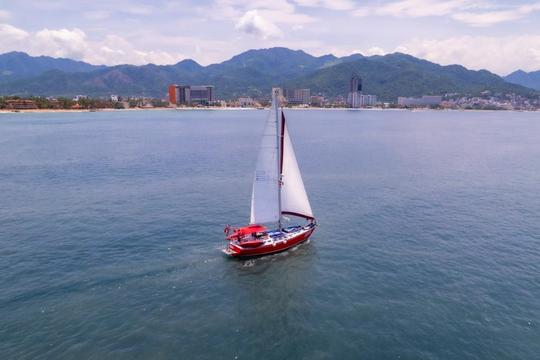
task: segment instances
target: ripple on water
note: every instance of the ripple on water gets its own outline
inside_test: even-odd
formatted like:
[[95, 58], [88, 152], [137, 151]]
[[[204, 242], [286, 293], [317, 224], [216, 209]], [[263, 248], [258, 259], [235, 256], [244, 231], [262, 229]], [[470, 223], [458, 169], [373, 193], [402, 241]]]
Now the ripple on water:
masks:
[[295, 148], [319, 226], [311, 241], [280, 254], [242, 261], [228, 259], [221, 253], [223, 225], [247, 222], [252, 173], [257, 144], [252, 135], [260, 133], [265, 112], [220, 112], [159, 111], [149, 112], [3, 115], [0, 124], [0, 278], [1, 358], [31, 359], [70, 358], [172, 358], [359, 359], [536, 358], [540, 350], [538, 323], [540, 316], [540, 220], [540, 167], [539, 124], [536, 113], [488, 112], [344, 112], [290, 111], [290, 131], [295, 135]]

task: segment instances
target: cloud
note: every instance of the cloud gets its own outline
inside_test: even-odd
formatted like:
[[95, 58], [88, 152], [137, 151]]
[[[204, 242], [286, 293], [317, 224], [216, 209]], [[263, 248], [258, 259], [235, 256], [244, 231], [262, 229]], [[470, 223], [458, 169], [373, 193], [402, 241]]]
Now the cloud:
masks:
[[402, 1], [391, 3], [384, 6], [379, 9], [378, 13], [382, 15], [401, 16], [418, 17], [440, 15], [445, 15], [450, 13], [453, 11], [466, 5], [467, 1], [461, 0], [438, 1], [434, 0], [405, 0]]
[[540, 70], [540, 35], [521, 35], [500, 37], [486, 36], [468, 36], [456, 37], [440, 40], [429, 40], [415, 39], [396, 48], [397, 51], [406, 53], [438, 63], [446, 65], [451, 64], [461, 64], [468, 68], [477, 70], [486, 69], [502, 75], [507, 74], [518, 69], [529, 71]]
[[534, 12], [540, 10], [540, 2], [531, 4], [518, 6], [501, 8], [493, 4], [479, 1], [457, 0], [401, 0], [392, 2], [379, 6], [368, 6], [357, 8], [354, 12], [355, 16], [363, 17], [371, 15], [399, 17], [402, 18], [411, 18], [433, 16], [447, 16], [457, 21], [473, 26], [488, 26], [502, 22], [512, 21], [521, 19]]
[[488, 26], [502, 22], [517, 20], [525, 17], [531, 13], [540, 10], [540, 3], [536, 3], [534, 4], [524, 5], [511, 9], [507, 10], [491, 11], [482, 13], [474, 12], [462, 12], [451, 15], [453, 19], [466, 23], [473, 26]]
[[540, 35], [532, 34], [525, 35], [489, 36], [462, 36], [439, 39], [430, 39], [416, 38], [392, 48], [388, 51], [380, 47], [376, 46], [365, 49], [356, 49], [352, 51], [345, 49], [336, 49], [332, 51], [335, 55], [342, 56], [359, 53], [365, 56], [382, 55], [394, 52], [399, 52], [408, 54], [440, 64], [445, 65], [458, 64], [474, 70], [486, 69], [500, 75], [506, 75], [516, 70], [521, 69], [527, 71], [533, 71], [540, 70]]
[[135, 48], [132, 43], [120, 36], [116, 35], [107, 35], [102, 41], [89, 43], [89, 47], [93, 50], [88, 52], [84, 56], [84, 60], [96, 64], [146, 64], [150, 63], [159, 64], [172, 64], [177, 62], [185, 56], [178, 54], [173, 54], [164, 51], [142, 50]]
[[287, 0], [215, 0], [210, 7], [206, 6], [200, 6], [196, 9], [201, 17], [210, 18], [216, 21], [233, 21], [236, 25], [237, 30], [245, 31], [238, 27], [239, 23], [244, 21], [248, 24], [255, 21], [259, 23], [263, 22], [274, 24], [267, 27], [273, 27], [273, 33], [272, 38], [276, 36], [275, 28], [279, 28], [280, 37], [282, 31], [279, 25], [284, 25], [297, 28], [302, 25], [315, 22], [317, 20], [312, 16], [298, 12], [294, 4]]
[[355, 3], [350, 0], [297, 0], [295, 1], [298, 5], [306, 7], [319, 7], [326, 8], [334, 10], [349, 10], [355, 8]]
[[9, 20], [11, 17], [11, 13], [5, 10], [0, 9], [0, 20]]
[[471, 6], [471, 1], [463, 0], [447, 0], [443, 1], [437, 0], [402, 0], [388, 3], [384, 5], [376, 7], [361, 7], [355, 11], [355, 16], [366, 16], [372, 14], [382, 16], [405, 17], [413, 17], [436, 16], [447, 15], [458, 9], [464, 9]]
[[5, 45], [11, 41], [19, 41], [24, 39], [28, 37], [29, 33], [21, 29], [8, 24], [0, 24], [0, 38], [4, 44]]
[[66, 29], [52, 30], [44, 29], [37, 32], [34, 36], [33, 43], [36, 45], [34, 49], [57, 57], [66, 57], [78, 59], [83, 58], [86, 51], [86, 34], [81, 30], [77, 28], [72, 30]]
[[273, 23], [260, 15], [257, 10], [250, 10], [245, 13], [238, 21], [236, 25], [236, 29], [249, 34], [257, 36], [263, 39], [265, 39], [282, 36], [282, 31]]
[[384, 49], [375, 46], [363, 51], [356, 51], [353, 53], [360, 53], [365, 56], [381, 55], [385, 55], [387, 53]]
[[140, 65], [149, 63], [162, 64], [172, 64], [185, 57], [181, 54], [162, 51], [146, 50], [137, 48], [129, 41], [117, 35], [107, 35], [103, 38], [95, 40], [89, 40], [85, 32], [78, 28], [70, 29], [44, 29], [31, 33], [7, 24], [0, 24], [0, 37], [2, 41], [0, 45], [0, 52], [4, 52], [17, 50], [26, 52], [32, 55], [46, 55], [56, 57], [63, 57], [85, 61], [95, 64], [104, 64], [113, 65], [125, 63]]

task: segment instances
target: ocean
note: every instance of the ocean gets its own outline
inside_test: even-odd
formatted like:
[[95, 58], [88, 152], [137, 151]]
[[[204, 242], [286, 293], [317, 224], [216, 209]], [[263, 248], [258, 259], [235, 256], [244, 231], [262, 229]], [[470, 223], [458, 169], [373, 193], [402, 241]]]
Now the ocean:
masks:
[[288, 124], [312, 208], [320, 225], [308, 243], [278, 255], [243, 261], [229, 259], [221, 253], [224, 225], [244, 226], [249, 220], [252, 175], [266, 111], [170, 111], [0, 114], [0, 359], [535, 359], [540, 358], [540, 112], [383, 111], [287, 111]]

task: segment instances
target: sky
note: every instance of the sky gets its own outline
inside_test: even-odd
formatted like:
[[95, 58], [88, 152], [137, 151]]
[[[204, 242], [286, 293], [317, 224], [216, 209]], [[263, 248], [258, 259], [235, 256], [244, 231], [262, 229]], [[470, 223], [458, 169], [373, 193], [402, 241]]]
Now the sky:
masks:
[[32, 1], [0, 0], [0, 52], [23, 51], [35, 56], [42, 55], [73, 58], [95, 64], [173, 64], [188, 57], [204, 65], [221, 62], [246, 50], [282, 46], [316, 55], [332, 54], [342, 56], [358, 53], [366, 55], [380, 55], [398, 51], [442, 64], [460, 64], [475, 70], [486, 69], [503, 76], [517, 69], [528, 71], [540, 70], [540, 1], [460, 0], [178, 0], [100, 0], [82, 1], [68, 0]]

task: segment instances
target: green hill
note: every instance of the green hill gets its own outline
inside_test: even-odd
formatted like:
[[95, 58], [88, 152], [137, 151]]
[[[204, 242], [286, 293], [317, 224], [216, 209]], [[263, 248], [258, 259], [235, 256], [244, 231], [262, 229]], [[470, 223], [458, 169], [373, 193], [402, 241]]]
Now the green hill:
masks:
[[203, 66], [192, 60], [185, 60], [173, 65], [160, 66], [151, 64], [140, 66], [129, 65], [107, 66], [96, 66], [67, 59], [57, 59], [45, 57], [34, 58], [22, 53], [12, 53], [0, 55], [0, 70], [5, 58], [16, 58], [19, 66], [11, 66], [10, 77], [0, 77], [0, 95], [19, 95], [68, 96], [80, 94], [92, 96], [107, 96], [111, 94], [130, 96], [165, 97], [168, 85], [172, 83], [183, 84], [207, 84], [215, 86], [217, 98], [232, 99], [242, 96], [268, 97], [272, 86], [281, 86], [289, 88], [310, 88], [313, 94], [322, 93], [329, 97], [346, 96], [350, 77], [353, 72], [357, 73], [363, 78], [364, 92], [376, 95], [383, 100], [393, 101], [399, 96], [414, 96], [445, 93], [476, 94], [487, 89], [495, 93], [516, 93], [527, 96], [537, 96], [535, 91], [519, 85], [509, 83], [500, 77], [487, 71], [472, 71], [458, 65], [442, 66], [401, 53], [367, 57], [357, 54], [340, 58], [330, 55], [316, 57], [299, 50], [295, 51], [285, 48], [273, 48], [247, 51], [221, 63]]
[[292, 88], [299, 87], [310, 88], [313, 93], [323, 93], [328, 96], [346, 95], [348, 91], [348, 82], [352, 73], [356, 73], [363, 79], [363, 89], [365, 93], [377, 95], [381, 100], [394, 100], [399, 96], [441, 95], [448, 93], [454, 93], [476, 95], [485, 90], [489, 90], [495, 93], [516, 93], [524, 95], [534, 95], [531, 90], [505, 81], [500, 77], [485, 70], [473, 71], [458, 65], [443, 66], [400, 53], [395, 53], [383, 56], [362, 57], [356, 60], [340, 63], [334, 66], [318, 70], [312, 74], [285, 82], [283, 86]]
[[8, 82], [20, 79], [32, 77], [40, 75], [48, 71], [55, 70], [60, 70], [66, 73], [88, 72], [103, 68], [103, 66], [92, 65], [81, 61], [76, 61], [69, 59], [44, 56], [33, 57], [23, 52], [10, 52], [0, 55], [0, 82]]
[[527, 72], [520, 70], [518, 70], [504, 77], [504, 79], [508, 82], [524, 86], [535, 90], [540, 91], [540, 71]]

